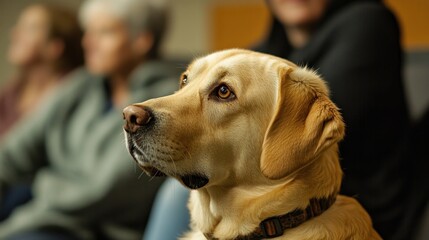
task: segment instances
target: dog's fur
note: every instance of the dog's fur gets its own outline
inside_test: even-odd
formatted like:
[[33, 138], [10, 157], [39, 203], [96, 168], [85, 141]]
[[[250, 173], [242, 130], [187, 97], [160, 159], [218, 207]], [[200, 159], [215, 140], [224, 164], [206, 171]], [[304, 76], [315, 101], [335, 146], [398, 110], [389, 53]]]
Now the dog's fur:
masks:
[[[181, 89], [172, 95], [132, 105], [140, 109], [150, 110], [153, 120], [151, 126], [144, 126], [135, 133], [126, 133], [128, 146], [132, 155], [142, 168], [149, 172], [160, 171], [181, 181], [183, 176], [194, 175], [207, 177], [208, 183], [191, 193], [189, 204], [192, 231], [182, 239], [206, 239], [202, 233], [212, 233], [216, 239], [229, 239], [250, 233], [266, 218], [285, 214], [296, 209], [305, 209], [311, 198], [322, 198], [339, 192], [342, 174], [339, 163], [337, 142], [344, 137], [344, 124], [338, 109], [330, 100], [327, 87], [322, 79], [312, 71], [276, 57], [245, 50], [234, 49], [214, 53], [194, 61], [183, 75]], [[373, 229], [370, 217], [357, 201], [352, 198], [339, 195], [336, 201], [328, 210], [296, 227], [285, 231], [283, 235], [274, 239], [357, 239], [381, 239]], [[217, 96], [221, 84], [226, 85], [235, 95], [225, 100]]]

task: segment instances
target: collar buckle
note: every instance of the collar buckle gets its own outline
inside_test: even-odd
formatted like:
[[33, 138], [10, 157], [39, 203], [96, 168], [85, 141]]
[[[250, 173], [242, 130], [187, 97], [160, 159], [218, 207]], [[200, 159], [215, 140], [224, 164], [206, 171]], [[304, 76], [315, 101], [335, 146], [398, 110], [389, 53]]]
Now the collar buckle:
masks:
[[262, 237], [267, 238], [273, 238], [277, 237], [282, 236], [284, 231], [281, 223], [280, 218], [276, 217], [271, 217], [273, 218], [268, 218], [264, 220], [260, 223], [260, 227], [262, 230], [264, 236]]

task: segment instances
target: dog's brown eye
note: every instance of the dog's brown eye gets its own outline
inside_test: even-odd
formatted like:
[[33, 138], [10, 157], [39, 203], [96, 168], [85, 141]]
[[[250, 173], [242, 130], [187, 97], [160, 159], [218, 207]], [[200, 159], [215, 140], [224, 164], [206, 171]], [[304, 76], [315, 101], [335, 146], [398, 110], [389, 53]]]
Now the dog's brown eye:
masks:
[[233, 94], [229, 88], [225, 85], [221, 85], [218, 89], [217, 92], [217, 96], [222, 99], [227, 99], [231, 98], [231, 97]]

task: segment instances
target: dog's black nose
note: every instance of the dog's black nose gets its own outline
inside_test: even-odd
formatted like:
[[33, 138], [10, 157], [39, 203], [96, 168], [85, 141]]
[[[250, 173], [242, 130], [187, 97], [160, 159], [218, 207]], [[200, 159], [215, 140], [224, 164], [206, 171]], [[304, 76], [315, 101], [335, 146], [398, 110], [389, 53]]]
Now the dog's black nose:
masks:
[[152, 118], [151, 112], [141, 106], [134, 105], [130, 105], [123, 110], [123, 116], [125, 120], [125, 122], [124, 127], [125, 131], [132, 133], [136, 132], [139, 128], [148, 124]]

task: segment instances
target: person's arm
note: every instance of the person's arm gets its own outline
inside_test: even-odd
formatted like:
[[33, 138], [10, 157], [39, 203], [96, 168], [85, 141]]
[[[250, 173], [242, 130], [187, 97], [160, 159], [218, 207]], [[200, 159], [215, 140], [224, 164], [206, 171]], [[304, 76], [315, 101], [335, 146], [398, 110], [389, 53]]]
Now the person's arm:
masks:
[[74, 89], [83, 83], [83, 77], [84, 71], [78, 70], [68, 76], [63, 85], [59, 88], [44, 98], [42, 102], [36, 106], [37, 110], [21, 118], [7, 134], [0, 140], [0, 200], [9, 186], [22, 181], [27, 181], [32, 179], [39, 168], [47, 164], [47, 154], [45, 146], [46, 142], [45, 136], [50, 124], [57, 114], [57, 110], [63, 106], [73, 94]]

